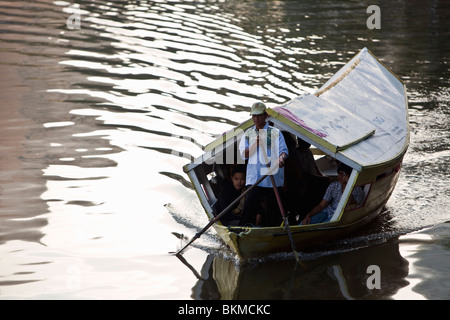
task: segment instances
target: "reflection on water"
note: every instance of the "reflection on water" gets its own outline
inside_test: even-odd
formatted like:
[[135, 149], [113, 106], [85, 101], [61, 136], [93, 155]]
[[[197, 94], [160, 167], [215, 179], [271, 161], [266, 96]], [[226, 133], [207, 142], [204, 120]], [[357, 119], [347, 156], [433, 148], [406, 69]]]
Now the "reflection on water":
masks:
[[[203, 299], [248, 299], [252, 300], [291, 299], [382, 299], [389, 298], [396, 294], [399, 289], [409, 284], [405, 279], [408, 274], [408, 261], [400, 255], [398, 242], [394, 239], [382, 245], [371, 246], [363, 250], [348, 251], [332, 255], [323, 254], [310, 261], [304, 260], [304, 266], [296, 264], [295, 260], [269, 261], [263, 264], [236, 266], [233, 260], [228, 260], [210, 255], [205, 263], [209, 268], [203, 270], [203, 280], [199, 280], [193, 294]], [[382, 272], [380, 279], [380, 289], [371, 289], [366, 282], [372, 283], [369, 277], [373, 273], [367, 271], [368, 266], [377, 265]], [[215, 292], [210, 289], [217, 288]]]
[[449, 299], [450, 297], [448, 274], [450, 270], [448, 262], [450, 259], [450, 221], [419, 232], [406, 235], [400, 238], [400, 253], [410, 262], [408, 278], [410, 282], [410, 286], [403, 288], [396, 296], [401, 299], [405, 298], [408, 299], [424, 296], [428, 299]]
[[[395, 240], [396, 236], [448, 220], [449, 194], [449, 128], [448, 3], [433, 1], [380, 1], [382, 30], [367, 30], [366, 4], [352, 1], [342, 2], [324, 1], [319, 5], [311, 1], [77, 1], [81, 10], [75, 12], [68, 1], [37, 0], [33, 1], [2, 1], [0, 5], [2, 28], [0, 35], [0, 221], [0, 297], [141, 298], [189, 298], [192, 286], [209, 286], [227, 290], [226, 295], [216, 290], [195, 289], [194, 299], [256, 295], [247, 285], [249, 276], [262, 277], [278, 265], [286, 270], [286, 276], [273, 277], [274, 289], [265, 289], [267, 296], [293, 298], [308, 297], [301, 288], [333, 286], [332, 297], [343, 298], [336, 273], [353, 285], [363, 280], [364, 274], [351, 272], [365, 256], [377, 257], [379, 248], [368, 248], [310, 259], [311, 271], [292, 272], [290, 259], [271, 260], [249, 269], [243, 266], [237, 274], [220, 256], [227, 255], [212, 231], [198, 240], [197, 252], [189, 252], [189, 262], [199, 269], [224, 268], [235, 275], [234, 289], [211, 275], [204, 284], [192, 282], [192, 271], [166, 254], [180, 244], [171, 232], [183, 233], [190, 238], [206, 221], [194, 192], [181, 168], [216, 136], [247, 119], [249, 106], [257, 99], [274, 106], [302, 93], [314, 91], [362, 47], [368, 47], [401, 77], [408, 87], [411, 130], [411, 144], [397, 188], [388, 204], [389, 217], [363, 235], [385, 234], [394, 239], [383, 244], [401, 266], [396, 269], [389, 261], [377, 260], [388, 269], [394, 286], [385, 288], [376, 298], [392, 297], [400, 287], [410, 289], [405, 259], [415, 259], [413, 254], [402, 253], [403, 242]], [[362, 286], [357, 286], [347, 293], [354, 298], [371, 298]], [[68, 29], [67, 21], [74, 13], [80, 16], [80, 29]], [[206, 252], [218, 250], [221, 255], [205, 258]], [[175, 208], [175, 215], [168, 214], [166, 203]]]
[[[348, 300], [361, 299], [449, 299], [447, 274], [449, 270], [447, 262], [450, 256], [448, 248], [450, 223], [444, 223], [432, 228], [408, 235], [370, 242], [366, 240], [364, 244], [353, 239], [351, 245], [344, 248], [329, 250], [319, 249], [315, 251], [301, 254], [302, 264], [297, 264], [294, 259], [268, 259], [264, 262], [237, 264], [235, 260], [212, 254], [208, 255], [200, 271], [195, 270], [185, 258], [181, 257], [182, 262], [192, 271], [197, 281], [193, 289], [192, 297], [196, 299], [248, 300], [311, 299], [344, 299]], [[379, 268], [379, 280], [375, 280], [371, 265]], [[379, 281], [379, 287], [373, 287], [375, 281]], [[429, 276], [435, 273], [440, 275], [436, 277]]]

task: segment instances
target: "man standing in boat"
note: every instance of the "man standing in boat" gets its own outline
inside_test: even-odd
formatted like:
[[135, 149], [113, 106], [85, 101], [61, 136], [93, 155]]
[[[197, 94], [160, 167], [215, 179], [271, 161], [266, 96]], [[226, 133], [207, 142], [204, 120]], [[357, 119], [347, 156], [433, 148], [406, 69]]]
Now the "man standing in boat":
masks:
[[[245, 131], [244, 135], [241, 140], [239, 146], [240, 153], [242, 158], [248, 160], [247, 166], [246, 181], [247, 186], [253, 185], [259, 178], [268, 173], [269, 167], [272, 172], [276, 186], [280, 195], [284, 192], [282, 189], [284, 182], [284, 162], [288, 155], [288, 150], [283, 136], [279, 130], [269, 125], [266, 121], [268, 116], [265, 104], [261, 102], [255, 102], [251, 108], [251, 114], [254, 126]], [[279, 225], [282, 219], [279, 207], [278, 208], [276, 197], [270, 177], [267, 177], [247, 195], [242, 212], [242, 217], [239, 225], [252, 224], [256, 226], [272, 226]]]

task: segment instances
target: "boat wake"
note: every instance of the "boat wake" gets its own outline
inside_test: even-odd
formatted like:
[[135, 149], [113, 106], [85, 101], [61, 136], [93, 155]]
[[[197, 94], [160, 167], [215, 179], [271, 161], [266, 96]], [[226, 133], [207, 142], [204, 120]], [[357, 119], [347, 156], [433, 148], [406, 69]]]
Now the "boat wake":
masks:
[[[180, 226], [181, 230], [172, 232], [172, 234], [181, 240], [180, 249], [203, 228], [208, 224], [207, 218], [196, 197], [194, 196], [188, 199], [180, 199], [176, 202], [166, 204], [165, 206], [172, 217]], [[211, 227], [198, 239], [190, 245], [215, 256], [238, 261], [238, 256], [225, 245], [212, 227]]]

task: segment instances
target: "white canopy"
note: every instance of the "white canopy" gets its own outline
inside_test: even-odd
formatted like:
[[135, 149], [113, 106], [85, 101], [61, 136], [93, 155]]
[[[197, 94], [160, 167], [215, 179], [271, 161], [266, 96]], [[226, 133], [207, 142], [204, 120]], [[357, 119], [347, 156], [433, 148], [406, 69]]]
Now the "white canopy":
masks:
[[364, 48], [328, 81], [313, 95], [302, 95], [281, 106], [273, 108], [272, 116], [290, 127], [294, 124], [296, 131], [302, 131], [311, 140], [317, 142], [324, 151], [347, 159], [361, 166], [366, 166], [384, 162], [396, 157], [405, 149], [409, 141], [406, 90], [403, 83], [374, 56], [371, 52]]

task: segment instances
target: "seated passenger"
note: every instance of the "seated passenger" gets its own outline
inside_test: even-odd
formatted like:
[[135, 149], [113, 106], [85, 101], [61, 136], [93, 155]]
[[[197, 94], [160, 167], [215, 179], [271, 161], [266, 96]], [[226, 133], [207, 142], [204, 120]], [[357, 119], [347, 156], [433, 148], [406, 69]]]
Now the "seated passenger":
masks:
[[[342, 163], [338, 167], [338, 181], [334, 182], [329, 185], [321, 202], [312, 209], [305, 217], [300, 224], [305, 225], [326, 222], [330, 221], [338, 205], [351, 173], [353, 169]], [[363, 190], [359, 187], [355, 187], [352, 192], [351, 196], [356, 203], [361, 203], [364, 197]]]
[[[232, 169], [231, 176], [231, 183], [227, 183], [222, 190], [219, 195], [218, 200], [216, 204], [215, 209], [216, 214], [218, 214], [226, 208], [238, 197], [245, 191], [245, 167], [237, 166]], [[223, 216], [221, 220], [224, 225], [237, 225], [240, 219], [241, 215], [242, 208], [245, 200], [244, 196], [230, 211]]]

